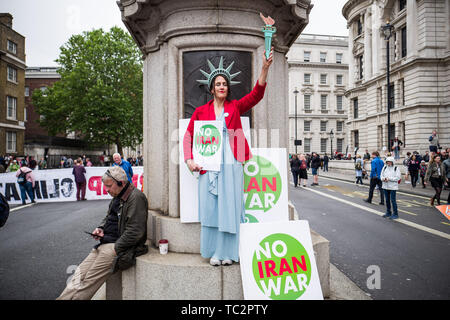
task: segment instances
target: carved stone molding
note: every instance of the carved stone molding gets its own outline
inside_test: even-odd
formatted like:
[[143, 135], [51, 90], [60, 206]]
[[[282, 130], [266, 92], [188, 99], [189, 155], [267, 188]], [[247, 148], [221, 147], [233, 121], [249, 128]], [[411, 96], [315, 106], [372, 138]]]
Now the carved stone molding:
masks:
[[219, 0], [215, 1], [201, 0], [121, 0], [117, 1], [122, 14], [122, 20], [144, 54], [158, 50], [163, 43], [174, 37], [191, 34], [214, 33], [244, 34], [263, 38], [264, 36], [261, 30], [263, 23], [258, 16], [260, 12], [275, 19], [277, 31], [273, 40], [273, 44], [276, 51], [285, 53], [307, 25], [310, 11], [313, 6], [310, 0], [258, 0], [257, 2], [249, 0]]

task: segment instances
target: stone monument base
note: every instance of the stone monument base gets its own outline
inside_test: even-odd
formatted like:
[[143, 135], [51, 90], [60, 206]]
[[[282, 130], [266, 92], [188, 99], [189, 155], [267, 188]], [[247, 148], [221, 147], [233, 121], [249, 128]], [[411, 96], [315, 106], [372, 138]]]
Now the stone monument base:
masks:
[[[211, 300], [244, 300], [241, 277], [240, 266], [237, 262], [230, 266], [211, 266], [208, 259], [202, 258], [198, 252], [199, 248], [195, 244], [199, 244], [200, 224], [182, 224], [178, 218], [172, 218], [150, 210], [149, 215], [149, 236], [151, 240], [149, 253], [137, 258], [135, 266], [121, 273], [116, 274], [106, 282], [106, 299], [111, 300]], [[311, 235], [315, 257], [323, 294], [325, 299], [330, 296], [330, 274], [329, 241], [312, 230]], [[169, 239], [169, 254], [161, 255], [155, 245], [163, 236], [166, 229], [171, 229], [171, 234], [179, 233], [180, 239], [190, 239], [190, 243], [183, 244], [175, 239]], [[294, 208], [290, 203], [290, 216], [292, 220], [299, 218]], [[184, 232], [191, 232], [188, 237]]]

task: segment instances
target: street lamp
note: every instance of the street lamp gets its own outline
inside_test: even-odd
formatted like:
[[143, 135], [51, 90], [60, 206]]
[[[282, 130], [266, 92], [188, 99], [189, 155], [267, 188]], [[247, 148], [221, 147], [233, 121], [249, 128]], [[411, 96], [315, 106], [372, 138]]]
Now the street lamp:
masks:
[[386, 25], [383, 25], [381, 29], [384, 35], [386, 42], [386, 68], [387, 90], [387, 124], [388, 128], [387, 143], [387, 149], [389, 153], [390, 146], [391, 130], [390, 115], [390, 111], [391, 107], [390, 100], [391, 93], [390, 92], [390, 67], [389, 40], [392, 35], [394, 27], [387, 21]]
[[297, 96], [299, 92], [296, 87], [293, 93], [294, 93], [295, 97], [295, 142], [294, 140], [295, 148], [295, 154], [297, 154]]
[[331, 145], [330, 150], [330, 156], [332, 160], [333, 158], [333, 151], [332, 153], [333, 147], [333, 140], [334, 134], [333, 129], [331, 129], [330, 134]]

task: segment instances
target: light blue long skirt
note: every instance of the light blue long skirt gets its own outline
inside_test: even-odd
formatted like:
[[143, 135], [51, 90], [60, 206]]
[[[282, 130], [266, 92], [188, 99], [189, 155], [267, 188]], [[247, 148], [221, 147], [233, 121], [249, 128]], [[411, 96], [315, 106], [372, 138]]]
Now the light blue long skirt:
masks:
[[200, 247], [202, 257], [207, 258], [213, 257], [220, 260], [224, 260], [228, 259], [239, 262], [239, 225], [244, 222], [245, 212], [243, 193], [243, 168], [242, 163], [237, 161], [232, 152], [229, 142], [228, 132], [226, 126], [224, 112], [221, 115], [217, 120], [223, 120], [223, 136], [222, 161], [221, 170], [217, 172], [208, 171], [199, 177], [199, 220], [201, 224], [201, 242]]

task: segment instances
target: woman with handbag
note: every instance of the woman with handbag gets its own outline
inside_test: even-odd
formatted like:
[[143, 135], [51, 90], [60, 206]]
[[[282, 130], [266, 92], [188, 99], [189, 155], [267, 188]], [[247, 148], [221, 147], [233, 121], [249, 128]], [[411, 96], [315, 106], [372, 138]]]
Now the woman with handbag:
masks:
[[436, 155], [431, 158], [428, 167], [425, 177], [425, 186], [429, 181], [435, 190], [435, 194], [430, 200], [430, 206], [434, 206], [435, 199], [440, 206], [440, 197], [445, 179], [445, 169], [440, 157], [440, 156]]

